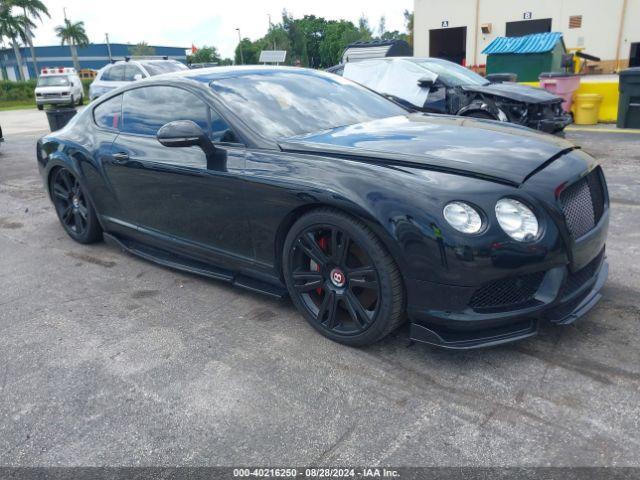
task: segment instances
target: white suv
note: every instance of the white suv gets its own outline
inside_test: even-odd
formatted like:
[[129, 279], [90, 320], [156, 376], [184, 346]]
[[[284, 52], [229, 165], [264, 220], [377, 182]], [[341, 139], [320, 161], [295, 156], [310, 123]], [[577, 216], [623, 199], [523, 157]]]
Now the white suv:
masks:
[[117, 61], [102, 68], [99, 72], [90, 86], [89, 93], [90, 100], [93, 100], [106, 93], [118, 87], [126, 85], [130, 82], [140, 80], [152, 76], [183, 70], [188, 70], [188, 67], [179, 61], [165, 58], [137, 59], [128, 59], [121, 61]]
[[37, 82], [35, 90], [35, 96], [37, 108], [41, 110], [47, 105], [82, 105], [84, 100], [84, 95], [82, 83], [74, 68], [63, 67], [47, 68], [42, 69]]

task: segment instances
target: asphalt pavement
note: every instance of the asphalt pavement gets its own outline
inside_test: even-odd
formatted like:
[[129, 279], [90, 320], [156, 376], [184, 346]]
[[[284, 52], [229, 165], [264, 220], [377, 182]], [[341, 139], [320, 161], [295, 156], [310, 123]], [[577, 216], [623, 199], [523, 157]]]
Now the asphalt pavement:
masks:
[[65, 235], [43, 190], [35, 160], [35, 141], [47, 129], [45, 115], [35, 110], [0, 112], [6, 142], [0, 148], [0, 465], [24, 466], [291, 465], [340, 465], [640, 466], [640, 135], [571, 132], [566, 135], [602, 160], [611, 193], [612, 215], [607, 253], [611, 271], [602, 302], [588, 315], [569, 327], [544, 327], [539, 336], [517, 344], [469, 352], [451, 352], [408, 342], [405, 329], [367, 349], [350, 349], [320, 337], [286, 301], [277, 301], [220, 283], [157, 266], [104, 244], [81, 246]]

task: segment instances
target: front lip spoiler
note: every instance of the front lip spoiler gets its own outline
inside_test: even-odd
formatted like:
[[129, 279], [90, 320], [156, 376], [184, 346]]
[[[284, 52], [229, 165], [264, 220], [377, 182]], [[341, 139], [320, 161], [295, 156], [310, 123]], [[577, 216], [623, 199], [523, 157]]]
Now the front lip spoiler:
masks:
[[[415, 341], [453, 350], [465, 350], [488, 347], [514, 342], [534, 336], [538, 333], [540, 322], [544, 316], [544, 311], [539, 317], [517, 320], [510, 324], [478, 330], [464, 331], [449, 331], [439, 326], [410, 323], [410, 339]], [[602, 296], [599, 292], [603, 286], [608, 276], [608, 263], [604, 260], [595, 283], [587, 295], [568, 313], [549, 322], [558, 325], [569, 325], [590, 311], [598, 302]]]

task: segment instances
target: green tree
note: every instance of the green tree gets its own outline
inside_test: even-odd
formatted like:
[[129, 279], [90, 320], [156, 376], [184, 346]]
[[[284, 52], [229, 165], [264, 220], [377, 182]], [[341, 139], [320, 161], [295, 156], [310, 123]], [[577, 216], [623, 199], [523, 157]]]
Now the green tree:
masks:
[[39, 71], [35, 49], [33, 43], [32, 25], [33, 25], [32, 19], [35, 20], [42, 21], [42, 15], [50, 17], [50, 15], [47, 8], [41, 0], [6, 0], [5, 3], [22, 11], [23, 18], [29, 20], [29, 22], [25, 22], [24, 29], [26, 43], [29, 47], [33, 66], [36, 77], [39, 75]]
[[128, 49], [131, 56], [151, 56], [155, 55], [155, 47], [149, 46], [146, 42], [142, 41], [133, 46]]
[[360, 34], [359, 40], [368, 41], [372, 39], [373, 35], [372, 30], [369, 24], [368, 18], [363, 14], [362, 14], [358, 22], [358, 30]]
[[187, 60], [189, 64], [198, 63], [216, 63], [220, 64], [222, 61], [217, 49], [215, 46], [202, 46], [202, 47], [195, 52], [195, 53], [188, 56]]
[[[236, 48], [235, 53], [235, 63], [239, 65], [243, 62], [250, 65], [259, 63], [259, 55], [263, 45], [265, 44], [263, 39], [253, 42], [247, 38], [243, 38]], [[242, 49], [242, 62], [241, 60], [240, 49]]]
[[84, 21], [72, 22], [66, 18], [64, 20], [64, 24], [56, 27], [55, 28], [56, 35], [61, 39], [61, 45], [68, 44], [70, 48], [71, 53], [75, 69], [79, 71], [80, 69], [80, 65], [77, 52], [77, 47], [83, 47], [89, 45], [89, 40], [84, 25]]
[[386, 31], [386, 16], [382, 15], [379, 20], [378, 33], [379, 38], [383, 37]]
[[16, 15], [12, 14], [11, 6], [3, 2], [0, 6], [0, 38], [7, 38], [15, 53], [18, 70], [19, 79], [24, 81], [23, 60], [20, 49], [20, 41], [26, 44], [26, 37], [25, 28], [36, 28], [31, 20], [23, 15]]
[[404, 13], [405, 25], [406, 30], [408, 35], [408, 42], [411, 47], [413, 47], [414, 31], [414, 13], [409, 11], [405, 9]]
[[325, 68], [340, 63], [342, 53], [348, 44], [352, 43], [360, 39], [360, 33], [351, 21], [339, 20], [341, 21], [331, 21], [327, 23], [324, 40], [320, 47], [320, 67]]

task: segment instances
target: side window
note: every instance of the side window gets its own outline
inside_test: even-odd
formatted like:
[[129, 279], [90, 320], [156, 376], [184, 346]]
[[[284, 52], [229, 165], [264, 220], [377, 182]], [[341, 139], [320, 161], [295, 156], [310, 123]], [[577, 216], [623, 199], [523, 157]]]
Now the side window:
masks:
[[122, 81], [124, 77], [125, 71], [125, 65], [114, 65], [105, 71], [102, 76], [100, 80], [109, 81]]
[[160, 128], [167, 123], [178, 120], [192, 120], [197, 124], [211, 137], [212, 141], [234, 142], [235, 138], [228, 126], [220, 117], [213, 112], [207, 104], [195, 95], [180, 88], [164, 86], [150, 86], [130, 90], [124, 93], [123, 106], [123, 122], [122, 131], [127, 133], [149, 135], [155, 135]]
[[119, 95], [102, 103], [95, 107], [93, 113], [95, 122], [101, 127], [105, 128], [118, 130], [121, 126], [121, 111], [123, 95]]
[[128, 64], [125, 66], [124, 81], [134, 81], [136, 75], [140, 75], [144, 79], [144, 75], [141, 69], [135, 65]]

